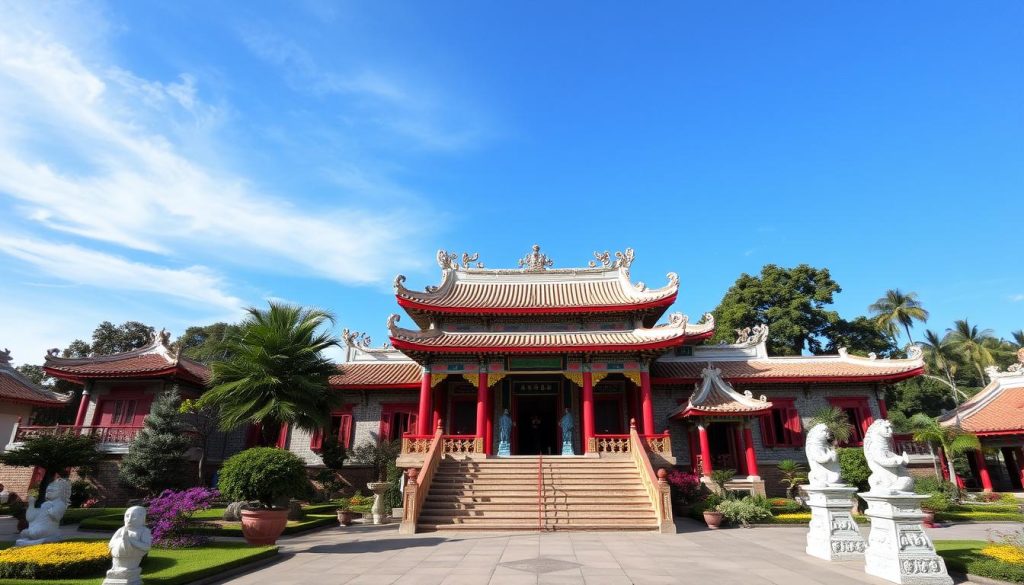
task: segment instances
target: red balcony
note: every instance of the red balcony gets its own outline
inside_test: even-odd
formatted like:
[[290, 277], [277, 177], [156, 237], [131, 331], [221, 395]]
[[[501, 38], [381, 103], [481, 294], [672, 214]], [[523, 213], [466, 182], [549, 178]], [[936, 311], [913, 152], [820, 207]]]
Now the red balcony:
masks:
[[12, 437], [11, 444], [19, 444], [28, 439], [43, 436], [52, 436], [70, 434], [77, 434], [88, 435], [96, 438], [99, 448], [105, 451], [126, 451], [128, 445], [143, 427], [139, 426], [80, 426], [66, 425], [44, 426], [25, 426], [17, 425]]

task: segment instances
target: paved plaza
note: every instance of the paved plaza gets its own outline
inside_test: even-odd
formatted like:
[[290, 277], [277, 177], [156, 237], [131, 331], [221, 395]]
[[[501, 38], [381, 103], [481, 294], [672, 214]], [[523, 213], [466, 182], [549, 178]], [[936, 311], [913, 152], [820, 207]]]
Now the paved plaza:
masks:
[[[325, 584], [494, 585], [550, 584], [555, 585], [650, 585], [684, 583], [711, 583], [715, 585], [804, 584], [838, 585], [888, 582], [864, 574], [862, 562], [829, 563], [807, 556], [804, 551], [806, 527], [766, 527], [709, 531], [697, 522], [679, 521], [679, 535], [630, 532], [494, 533], [465, 534], [431, 533], [410, 536], [398, 535], [396, 526], [356, 526], [344, 529], [330, 529], [282, 540], [282, 560], [258, 570], [222, 582], [236, 585], [321, 583]], [[964, 525], [930, 530], [933, 539], [985, 539], [989, 529], [1010, 530], [1010, 525]]]

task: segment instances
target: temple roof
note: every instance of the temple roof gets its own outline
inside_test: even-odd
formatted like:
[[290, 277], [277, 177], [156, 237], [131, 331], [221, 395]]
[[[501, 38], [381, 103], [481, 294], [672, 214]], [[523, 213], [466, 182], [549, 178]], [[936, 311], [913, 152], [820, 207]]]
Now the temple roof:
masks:
[[15, 369], [11, 364], [10, 350], [0, 351], [0, 401], [27, 404], [45, 407], [57, 407], [62, 406], [72, 399], [72, 394], [65, 395], [51, 391], [36, 384]]
[[690, 397], [687, 403], [671, 414], [668, 418], [678, 418], [694, 416], [716, 416], [739, 415], [749, 416], [763, 413], [769, 410], [773, 405], [763, 395], [756, 399], [749, 391], [742, 394], [738, 393], [730, 384], [723, 379], [721, 370], [709, 364], [701, 371], [701, 380]]
[[767, 355], [766, 343], [768, 328], [764, 325], [741, 332], [741, 340], [734, 344], [695, 346], [691, 355], [665, 355], [651, 365], [652, 380], [657, 383], [692, 382], [699, 380], [703, 369], [710, 363], [720, 370], [722, 377], [732, 383], [841, 382], [892, 382], [916, 376], [924, 372], [923, 356], [919, 348], [912, 346], [907, 359], [880, 359], [873, 356], [861, 357], [851, 355], [842, 347], [836, 355], [771, 357]]
[[461, 264], [455, 254], [440, 250], [436, 256], [443, 273], [440, 284], [421, 291], [407, 290], [403, 274], [396, 277], [394, 287], [399, 305], [406, 309], [422, 328], [429, 326], [429, 314], [514, 315], [543, 314], [627, 313], [644, 312], [644, 323], [649, 326], [654, 324], [668, 306], [674, 302], [678, 292], [678, 277], [673, 273], [668, 274], [669, 283], [662, 288], [648, 289], [644, 283], [632, 283], [628, 272], [635, 254], [632, 249], [614, 253], [595, 253], [596, 260], [588, 268], [552, 269], [553, 262], [540, 252], [539, 246], [534, 246], [533, 252], [520, 261], [520, 269], [484, 269], [481, 263], [473, 264], [479, 255], [463, 254]]
[[704, 323], [690, 324], [686, 315], [674, 313], [668, 322], [651, 328], [612, 330], [605, 329], [562, 331], [458, 331], [439, 329], [413, 330], [397, 327], [400, 316], [393, 314], [388, 321], [391, 343], [397, 349], [409, 354], [420, 353], [544, 353], [587, 352], [606, 353], [662, 350], [689, 342], [701, 341], [712, 335], [714, 330], [714, 318], [708, 314]]
[[1019, 357], [1021, 361], [1002, 373], [991, 367], [988, 371], [991, 381], [984, 389], [952, 411], [946, 413], [939, 418], [942, 426], [952, 426], [957, 424], [957, 414], [963, 430], [982, 436], [989, 435], [1024, 434], [1024, 350], [1020, 350]]
[[153, 338], [147, 345], [132, 351], [109, 355], [80, 358], [64, 358], [57, 356], [57, 350], [51, 350], [45, 358], [44, 371], [51, 376], [79, 383], [92, 379], [129, 378], [148, 378], [171, 377], [205, 386], [211, 377], [209, 367], [170, 351], [169, 332], [161, 331], [154, 334]]
[[419, 388], [422, 375], [422, 366], [410, 360], [403, 362], [387, 362], [367, 363], [363, 362], [347, 363], [339, 365], [339, 373], [330, 377], [330, 385], [335, 388], [362, 387], [387, 388]]

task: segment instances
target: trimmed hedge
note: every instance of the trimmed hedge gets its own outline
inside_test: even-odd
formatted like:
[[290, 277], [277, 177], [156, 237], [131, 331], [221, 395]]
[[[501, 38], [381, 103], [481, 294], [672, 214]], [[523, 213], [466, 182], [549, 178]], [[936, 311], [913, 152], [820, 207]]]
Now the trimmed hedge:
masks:
[[935, 541], [936, 550], [946, 561], [947, 567], [970, 575], [974, 575], [1016, 583], [1024, 583], [1024, 565], [1008, 563], [981, 555], [980, 550], [989, 545], [987, 541], [971, 540], [963, 541]]

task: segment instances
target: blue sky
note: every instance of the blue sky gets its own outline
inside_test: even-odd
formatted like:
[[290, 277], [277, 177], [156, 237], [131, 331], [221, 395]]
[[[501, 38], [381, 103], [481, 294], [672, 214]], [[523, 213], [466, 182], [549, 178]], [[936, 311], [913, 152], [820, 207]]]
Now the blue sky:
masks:
[[635, 248], [634, 279], [660, 286], [669, 270], [680, 274], [679, 309], [695, 317], [713, 308], [740, 272], [757, 272], [764, 263], [827, 265], [843, 288], [835, 308], [852, 318], [890, 287], [916, 291], [933, 315], [927, 326], [941, 331], [963, 316], [1004, 336], [1024, 325], [1020, 238], [1024, 179], [1024, 6], [1019, 3], [647, 3], [319, 2], [0, 3], [0, 347], [11, 347], [17, 362], [40, 362], [45, 350], [88, 335], [98, 321], [136, 319], [180, 333], [187, 325], [237, 319], [241, 308], [273, 298], [330, 308], [344, 325], [383, 341], [385, 317], [396, 309], [390, 283], [400, 271], [414, 288], [438, 282], [435, 250], [477, 251], [489, 267], [510, 267], [536, 242], [562, 267], [585, 265], [594, 250]]

